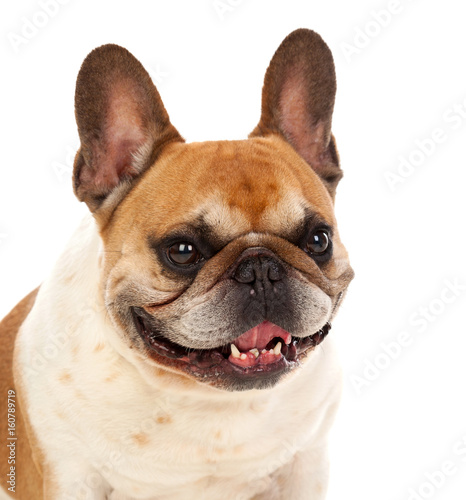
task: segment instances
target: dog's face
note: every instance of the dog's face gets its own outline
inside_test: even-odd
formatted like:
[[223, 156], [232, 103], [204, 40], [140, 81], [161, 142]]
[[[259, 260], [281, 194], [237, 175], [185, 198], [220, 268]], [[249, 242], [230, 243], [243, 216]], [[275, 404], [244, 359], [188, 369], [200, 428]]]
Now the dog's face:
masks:
[[347, 254], [339, 238], [333, 208], [335, 188], [341, 174], [330, 124], [335, 92], [335, 77], [331, 53], [319, 36], [308, 30], [297, 30], [287, 37], [275, 54], [265, 77], [261, 121], [248, 140], [186, 144], [170, 122], [157, 92], [141, 64], [124, 49], [111, 45], [98, 48], [86, 58], [79, 74], [76, 95], [76, 115], [82, 144], [75, 161], [74, 186], [78, 198], [86, 202], [97, 220], [104, 244], [103, 285], [106, 305], [120, 342], [137, 363], [153, 365], [164, 371], [224, 389], [237, 390], [271, 387], [285, 374], [305, 362], [329, 331], [330, 323], [352, 277]]

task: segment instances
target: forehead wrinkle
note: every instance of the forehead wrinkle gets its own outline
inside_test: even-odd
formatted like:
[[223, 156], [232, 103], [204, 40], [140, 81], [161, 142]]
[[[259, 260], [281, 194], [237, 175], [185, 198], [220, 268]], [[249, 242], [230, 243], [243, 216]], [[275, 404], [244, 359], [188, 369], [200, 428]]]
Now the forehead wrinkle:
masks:
[[251, 230], [252, 226], [239, 208], [229, 206], [222, 198], [220, 193], [210, 198], [209, 200], [195, 211], [195, 216], [202, 217], [203, 222], [218, 236], [223, 239], [231, 239], [237, 235]]
[[305, 199], [300, 193], [290, 192], [285, 192], [279, 199], [275, 206], [269, 207], [265, 210], [260, 219], [260, 229], [277, 234], [286, 234], [295, 230], [297, 225], [301, 224], [305, 216], [305, 208], [307, 204]]

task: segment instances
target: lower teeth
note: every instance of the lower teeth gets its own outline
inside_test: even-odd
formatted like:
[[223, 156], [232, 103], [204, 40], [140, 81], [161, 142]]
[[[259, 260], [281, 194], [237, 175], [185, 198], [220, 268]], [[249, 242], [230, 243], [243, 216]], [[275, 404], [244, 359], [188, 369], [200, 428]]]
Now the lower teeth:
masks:
[[[280, 355], [281, 351], [282, 344], [279, 340], [275, 346], [275, 347], [268, 350], [263, 348], [261, 352], [256, 348], [251, 348], [248, 352], [253, 354], [256, 359], [262, 354], [268, 353], [273, 354], [277, 356]], [[248, 357], [246, 353], [241, 353], [238, 349], [235, 344], [231, 344], [231, 356], [235, 359], [240, 359], [244, 360]]]

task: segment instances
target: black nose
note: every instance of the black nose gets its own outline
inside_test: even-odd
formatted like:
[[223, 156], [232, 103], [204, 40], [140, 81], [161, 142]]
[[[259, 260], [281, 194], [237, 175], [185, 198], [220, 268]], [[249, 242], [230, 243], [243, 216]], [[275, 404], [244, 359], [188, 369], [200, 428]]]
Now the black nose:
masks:
[[250, 284], [261, 283], [265, 286], [269, 283], [280, 281], [283, 277], [285, 273], [283, 265], [277, 260], [272, 257], [263, 255], [257, 255], [244, 258], [238, 265], [233, 275], [234, 279], [239, 283]]
[[293, 312], [295, 304], [290, 303], [290, 285], [288, 277], [288, 265], [273, 252], [265, 247], [250, 247], [239, 256], [229, 276], [237, 283], [230, 296], [232, 303], [232, 312], [236, 311], [233, 304], [237, 303], [238, 323], [242, 325], [244, 332], [266, 320], [276, 324], [289, 331], [290, 325], [287, 319]]

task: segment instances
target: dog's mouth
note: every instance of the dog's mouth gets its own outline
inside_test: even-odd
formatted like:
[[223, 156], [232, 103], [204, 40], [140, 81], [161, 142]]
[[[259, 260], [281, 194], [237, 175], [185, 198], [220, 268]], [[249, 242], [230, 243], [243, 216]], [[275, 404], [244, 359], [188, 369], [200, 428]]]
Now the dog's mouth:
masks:
[[[300, 359], [322, 342], [332, 326], [327, 322], [318, 332], [303, 338], [293, 336], [287, 331], [268, 321], [264, 321], [236, 338], [233, 342], [210, 349], [197, 349], [183, 346], [168, 339], [151, 326], [150, 320], [143, 309], [133, 308], [132, 312], [137, 331], [149, 349], [150, 354], [156, 361], [179, 369], [205, 381], [224, 387], [232, 385], [231, 378], [236, 382], [246, 381], [246, 387], [232, 387], [238, 389], [251, 388], [256, 385], [253, 380], [275, 379], [299, 364]], [[229, 384], [222, 383], [222, 378], [230, 379]], [[269, 386], [274, 384], [261, 384]]]

